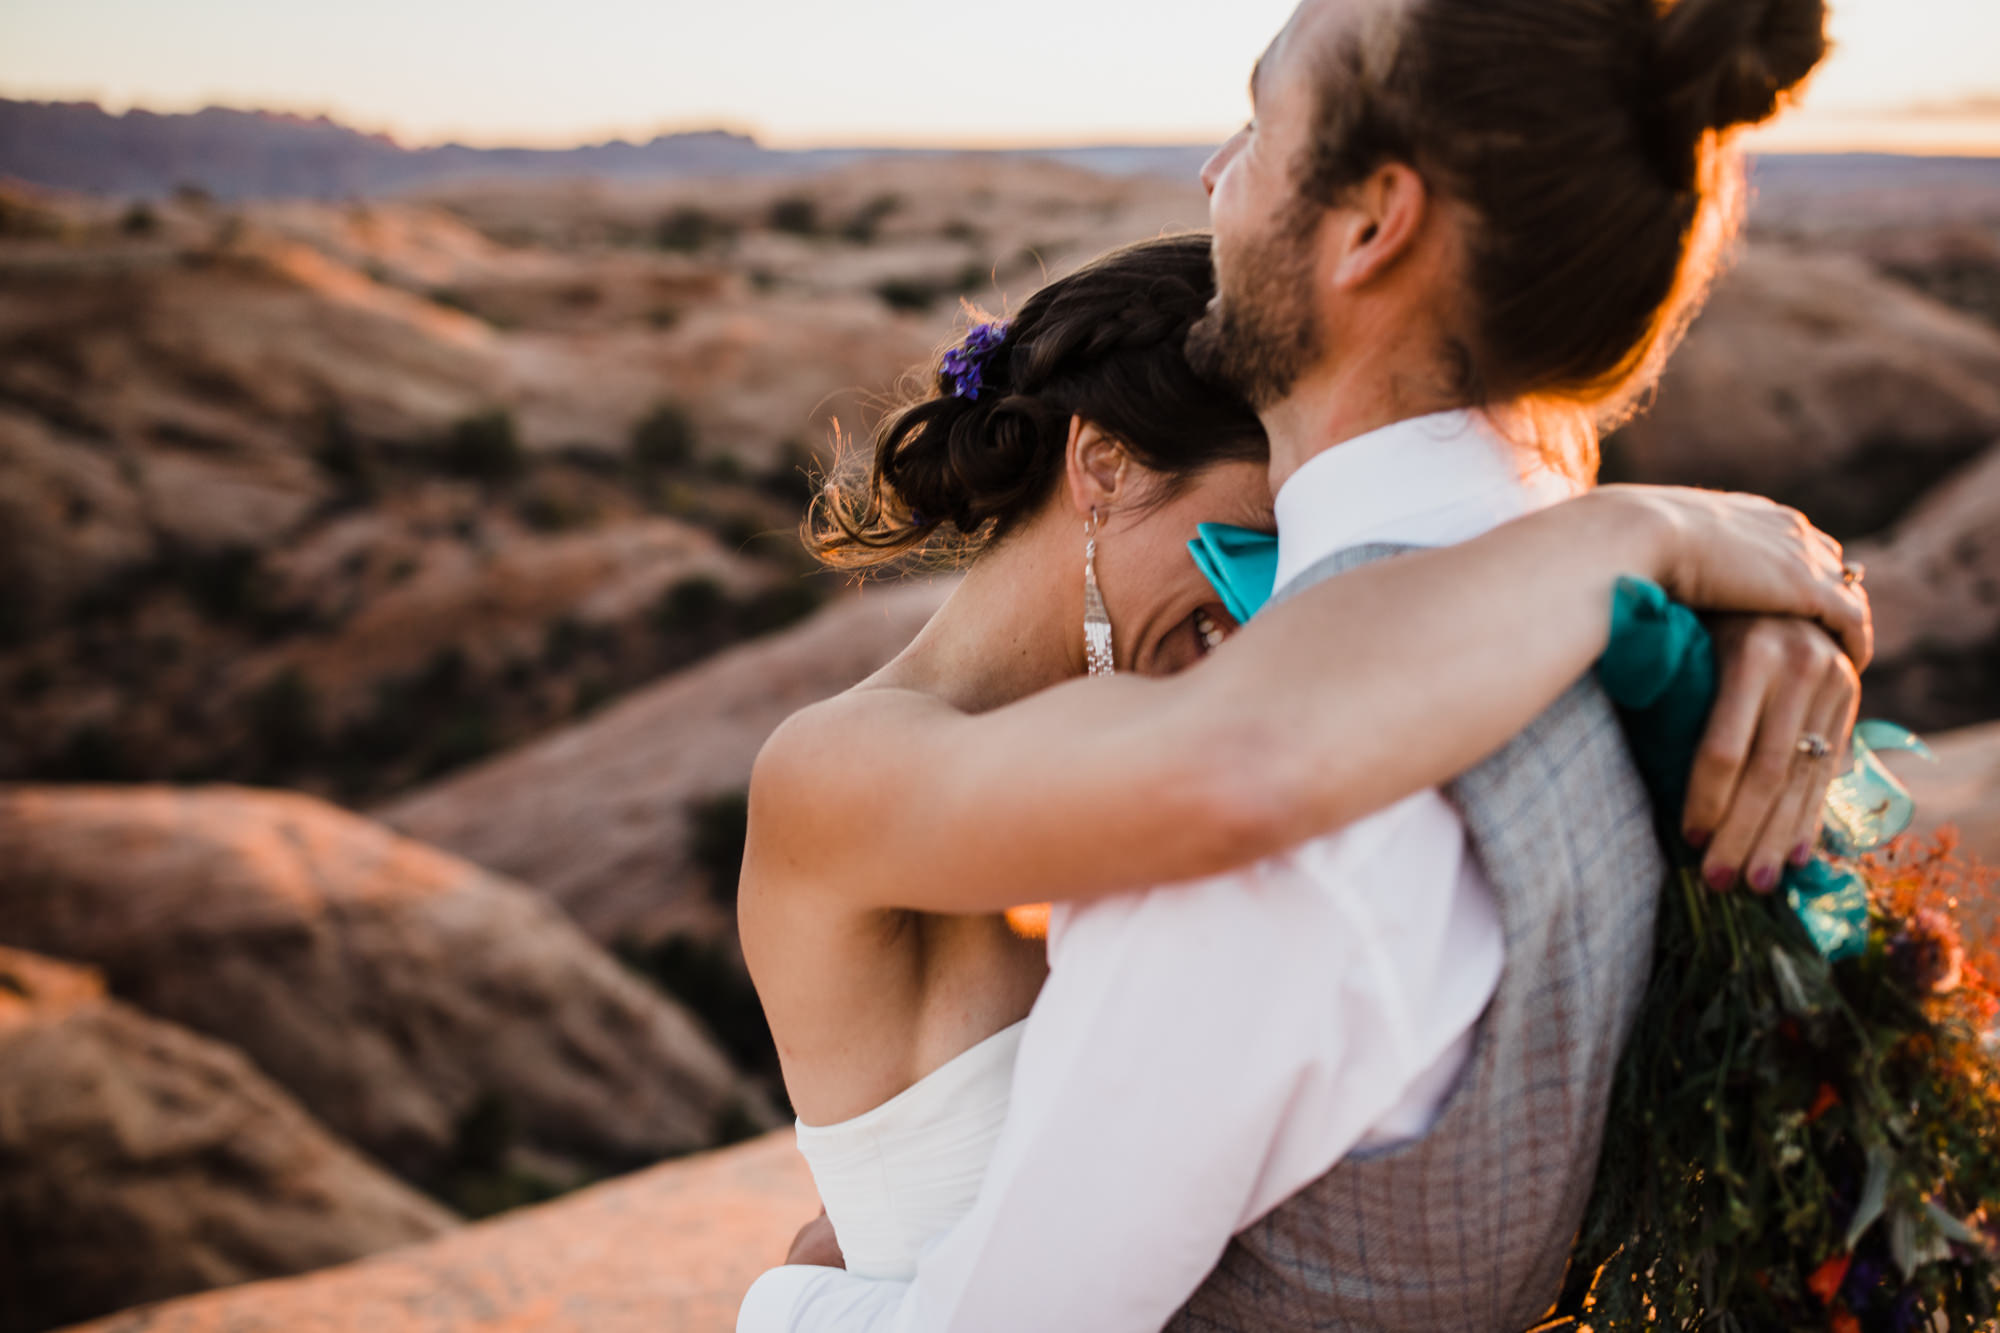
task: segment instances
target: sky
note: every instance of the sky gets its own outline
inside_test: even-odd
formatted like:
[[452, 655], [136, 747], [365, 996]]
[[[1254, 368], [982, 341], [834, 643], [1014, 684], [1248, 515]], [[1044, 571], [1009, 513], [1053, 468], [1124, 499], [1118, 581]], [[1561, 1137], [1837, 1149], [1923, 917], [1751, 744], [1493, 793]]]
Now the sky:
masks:
[[[902, 143], [1001, 146], [1098, 142], [1208, 142], [1222, 137], [1247, 115], [1245, 81], [1253, 60], [1284, 21], [1295, 0], [1006, 0], [1005, 4], [924, 0], [344, 0], [337, 4], [263, 0], [0, 0], [0, 96], [183, 111], [214, 104], [320, 114], [415, 145], [445, 142], [556, 146], [711, 126], [752, 132], [774, 147]], [[1764, 134], [1768, 147], [2000, 149], [2000, 0], [1833, 0], [1837, 53], [1786, 120]]]

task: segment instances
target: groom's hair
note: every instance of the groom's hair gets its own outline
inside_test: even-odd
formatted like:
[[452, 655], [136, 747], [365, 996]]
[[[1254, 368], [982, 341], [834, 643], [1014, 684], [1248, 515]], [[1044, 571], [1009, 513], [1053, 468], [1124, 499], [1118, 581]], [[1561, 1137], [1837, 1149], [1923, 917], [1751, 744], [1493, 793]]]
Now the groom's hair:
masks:
[[1827, 53], [1825, 0], [1412, 0], [1379, 12], [1323, 55], [1314, 132], [1297, 172], [1302, 216], [1313, 218], [1386, 162], [1412, 165], [1438, 192], [1470, 209], [1460, 343], [1453, 348], [1469, 399], [1493, 401], [1535, 397], [1572, 401], [1615, 419], [1648, 389], [1704, 297], [1719, 259], [1739, 225], [1744, 191], [1740, 158], [1725, 143], [1729, 131], [1769, 119]]

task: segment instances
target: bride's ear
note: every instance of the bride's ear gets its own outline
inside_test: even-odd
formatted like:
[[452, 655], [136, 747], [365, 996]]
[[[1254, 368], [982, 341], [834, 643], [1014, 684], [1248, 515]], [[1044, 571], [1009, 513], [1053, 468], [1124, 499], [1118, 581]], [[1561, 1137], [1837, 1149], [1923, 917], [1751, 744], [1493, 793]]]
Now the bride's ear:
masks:
[[1119, 507], [1121, 501], [1128, 500], [1133, 474], [1130, 457], [1121, 443], [1084, 418], [1077, 416], [1072, 419], [1067, 447], [1066, 478], [1071, 501], [1080, 516], [1088, 517], [1094, 508], [1103, 517]]

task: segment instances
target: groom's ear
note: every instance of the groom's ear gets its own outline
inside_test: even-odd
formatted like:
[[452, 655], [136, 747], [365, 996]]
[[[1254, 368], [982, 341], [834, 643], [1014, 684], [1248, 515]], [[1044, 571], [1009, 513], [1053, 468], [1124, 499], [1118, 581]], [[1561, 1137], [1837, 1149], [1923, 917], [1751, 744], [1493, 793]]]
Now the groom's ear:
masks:
[[1129, 500], [1131, 473], [1129, 456], [1121, 443], [1081, 416], [1073, 416], [1067, 446], [1067, 483], [1073, 504], [1080, 515], [1087, 516], [1094, 507], [1102, 516], [1117, 508], [1122, 500]]
[[1351, 189], [1334, 216], [1327, 238], [1337, 251], [1330, 257], [1333, 286], [1349, 290], [1365, 285], [1410, 252], [1426, 223], [1430, 205], [1429, 191], [1423, 177], [1407, 164], [1391, 162], [1380, 167]]

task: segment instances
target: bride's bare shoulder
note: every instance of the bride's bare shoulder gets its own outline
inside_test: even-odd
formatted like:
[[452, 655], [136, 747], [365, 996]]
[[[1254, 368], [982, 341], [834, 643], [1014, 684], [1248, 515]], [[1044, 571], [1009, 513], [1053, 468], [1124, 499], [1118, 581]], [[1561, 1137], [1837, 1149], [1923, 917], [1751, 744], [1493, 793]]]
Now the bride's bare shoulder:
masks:
[[886, 805], [896, 802], [912, 767], [911, 755], [925, 748], [926, 734], [959, 714], [934, 696], [918, 691], [869, 683], [801, 710], [781, 725], [764, 744], [754, 766], [749, 789], [749, 827], [739, 909], [748, 929], [778, 904], [793, 912], [806, 901], [834, 909], [862, 887], [856, 875], [870, 862], [865, 850], [876, 833]]
[[870, 681], [792, 714], [764, 743], [753, 770], [751, 789], [752, 806], [771, 814], [803, 804], [817, 809], [872, 787], [871, 776], [922, 748], [937, 731], [965, 715], [930, 693]]

